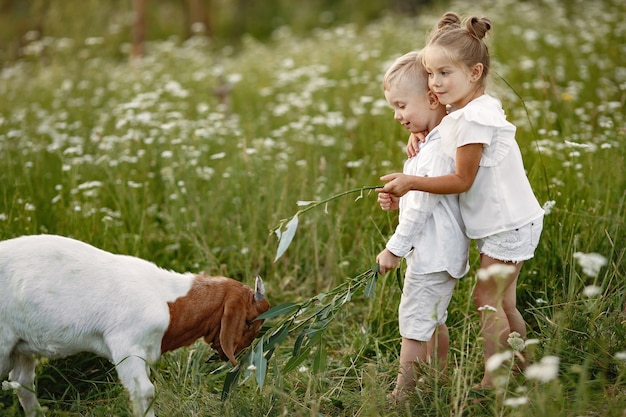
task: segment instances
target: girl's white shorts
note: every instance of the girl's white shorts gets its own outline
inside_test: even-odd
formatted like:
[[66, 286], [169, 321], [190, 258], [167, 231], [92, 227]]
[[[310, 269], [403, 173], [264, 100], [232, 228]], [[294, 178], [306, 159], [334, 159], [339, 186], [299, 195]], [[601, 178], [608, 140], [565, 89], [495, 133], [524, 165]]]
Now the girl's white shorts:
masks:
[[521, 262], [532, 258], [539, 242], [543, 226], [543, 216], [542, 216], [519, 228], [495, 234], [481, 239], [477, 239], [476, 241], [479, 252], [497, 260], [508, 262]]
[[447, 317], [447, 309], [457, 280], [445, 271], [426, 274], [406, 274], [399, 310], [399, 329], [402, 337], [419, 341], [426, 341], [430, 340], [436, 328], [441, 324], [445, 324]]

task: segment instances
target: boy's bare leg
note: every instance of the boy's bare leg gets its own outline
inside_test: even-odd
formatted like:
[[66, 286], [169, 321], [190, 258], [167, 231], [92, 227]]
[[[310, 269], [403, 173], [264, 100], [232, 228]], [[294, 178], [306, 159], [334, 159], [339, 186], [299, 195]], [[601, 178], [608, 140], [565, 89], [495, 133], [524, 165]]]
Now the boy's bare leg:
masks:
[[441, 324], [428, 342], [414, 340], [402, 337], [400, 356], [400, 367], [396, 387], [391, 395], [394, 398], [398, 399], [406, 395], [415, 387], [418, 376], [416, 364], [429, 362], [435, 360], [440, 370], [444, 370], [449, 348], [449, 334], [447, 326]]

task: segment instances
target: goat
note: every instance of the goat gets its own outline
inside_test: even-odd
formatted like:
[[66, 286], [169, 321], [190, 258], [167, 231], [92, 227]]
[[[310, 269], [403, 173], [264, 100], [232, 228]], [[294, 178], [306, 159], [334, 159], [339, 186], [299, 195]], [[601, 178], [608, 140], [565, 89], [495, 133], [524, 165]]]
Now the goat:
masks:
[[140, 258], [110, 253], [74, 239], [52, 235], [31, 235], [0, 241], [0, 378], [8, 373], [10, 384], [17, 387], [18, 398], [27, 416], [37, 415], [41, 409], [34, 392], [36, 357], [60, 358], [86, 351], [94, 353], [111, 361], [115, 366], [119, 379], [129, 393], [135, 415], [153, 416], [154, 387], [149, 378], [151, 364], [157, 361], [162, 353], [188, 345], [201, 337], [218, 352], [220, 359], [236, 364], [235, 354], [251, 344], [264, 322], [255, 318], [269, 309], [262, 280], [257, 276], [255, 292], [234, 279], [172, 272]]

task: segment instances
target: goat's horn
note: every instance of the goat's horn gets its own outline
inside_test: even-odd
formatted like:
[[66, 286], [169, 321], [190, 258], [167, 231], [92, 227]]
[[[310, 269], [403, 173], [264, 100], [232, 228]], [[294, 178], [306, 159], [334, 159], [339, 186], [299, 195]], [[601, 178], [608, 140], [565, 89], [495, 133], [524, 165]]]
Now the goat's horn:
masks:
[[257, 276], [255, 282], [255, 293], [254, 297], [255, 301], [260, 301], [264, 299], [265, 297], [265, 290], [263, 282], [260, 276]]

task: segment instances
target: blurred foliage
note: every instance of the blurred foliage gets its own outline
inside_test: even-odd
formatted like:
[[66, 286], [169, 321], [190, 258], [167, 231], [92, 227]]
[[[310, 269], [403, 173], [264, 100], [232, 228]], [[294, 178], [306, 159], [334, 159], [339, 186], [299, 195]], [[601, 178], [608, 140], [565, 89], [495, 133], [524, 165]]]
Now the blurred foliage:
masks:
[[[399, 14], [411, 16], [418, 14], [422, 6], [429, 4], [432, 0], [310, 0], [295, 2], [288, 0], [199, 0], [205, 7], [209, 26], [208, 31], [216, 45], [238, 44], [243, 36], [251, 36], [260, 40], [268, 40], [276, 29], [287, 25], [297, 34], [304, 34], [316, 28], [327, 28], [338, 24], [353, 23], [362, 26], [375, 19], [391, 14]], [[113, 43], [122, 57], [128, 54], [133, 22], [133, 0], [0, 0], [0, 66], [23, 56], [23, 49], [28, 43], [45, 37], [66, 38], [79, 41], [92, 37], [103, 37], [109, 46]], [[151, 41], [173, 38], [186, 39], [191, 33], [188, 1], [174, 0], [147, 1], [146, 26], [146, 40]]]

